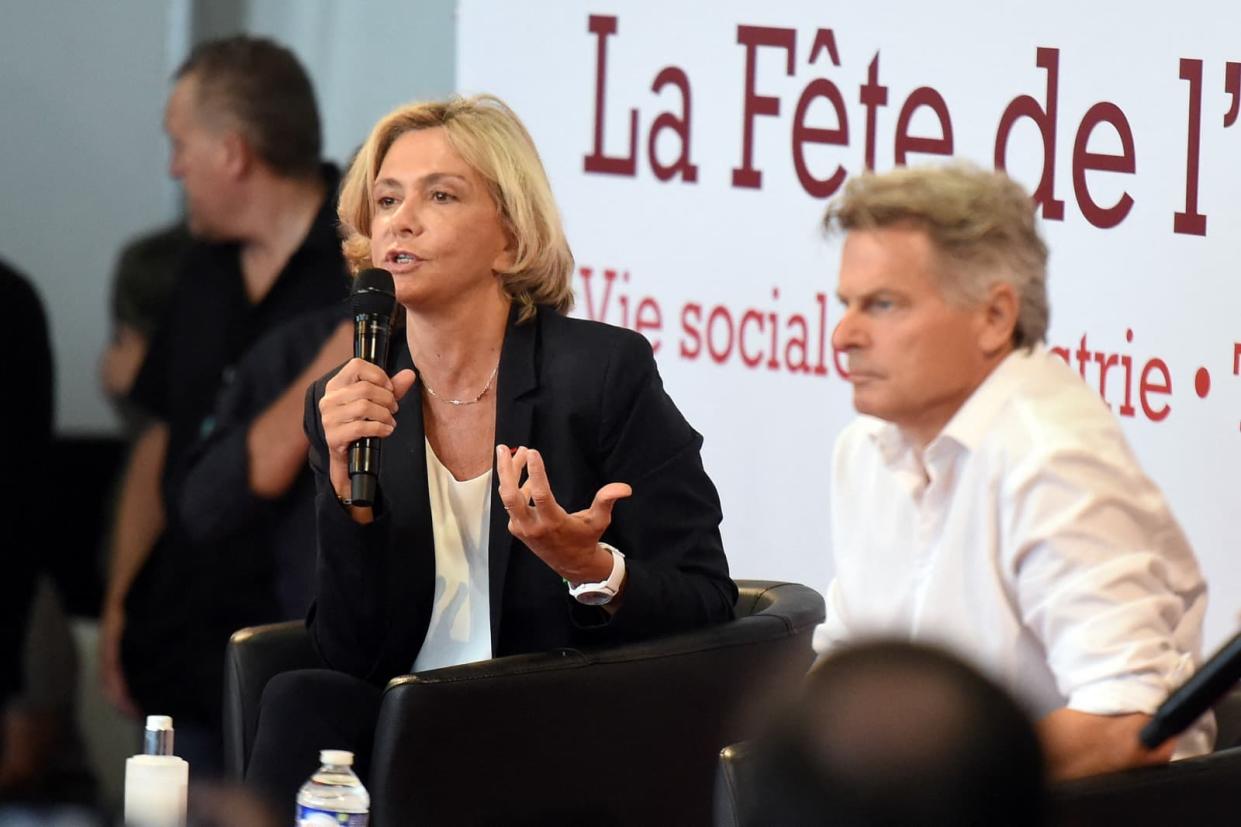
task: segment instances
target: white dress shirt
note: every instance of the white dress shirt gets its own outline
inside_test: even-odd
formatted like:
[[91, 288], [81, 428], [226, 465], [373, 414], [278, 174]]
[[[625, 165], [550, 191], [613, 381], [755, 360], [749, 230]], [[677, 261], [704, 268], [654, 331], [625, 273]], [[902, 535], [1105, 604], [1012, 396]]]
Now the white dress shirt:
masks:
[[[846, 640], [882, 635], [940, 644], [960, 654], [1017, 696], [1036, 718], [1063, 706], [1094, 714], [1151, 712], [1194, 671], [1207, 592], [1193, 553], [1157, 487], [1143, 474], [1105, 403], [1060, 358], [1040, 347], [1014, 352], [996, 368], [920, 456], [895, 425], [862, 416], [842, 433], [835, 448], [831, 495], [835, 578], [828, 588], [826, 622], [815, 631], [815, 649], [821, 653]], [[1210, 751], [1215, 724], [1209, 715], [1178, 742], [1177, 757]]]
[[458, 481], [440, 461], [427, 440], [426, 458], [433, 533], [436, 578], [432, 614], [424, 642], [413, 665], [414, 672], [483, 660], [491, 658], [489, 570], [488, 560], [492, 470], [467, 481]]

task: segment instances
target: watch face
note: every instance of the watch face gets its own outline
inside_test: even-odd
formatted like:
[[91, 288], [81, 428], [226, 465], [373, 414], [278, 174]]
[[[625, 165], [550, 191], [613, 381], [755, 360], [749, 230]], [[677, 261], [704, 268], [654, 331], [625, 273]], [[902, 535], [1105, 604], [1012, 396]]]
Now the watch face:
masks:
[[580, 603], [585, 605], [596, 606], [605, 605], [611, 601], [614, 595], [610, 591], [604, 590], [586, 591], [575, 595], [575, 599]]

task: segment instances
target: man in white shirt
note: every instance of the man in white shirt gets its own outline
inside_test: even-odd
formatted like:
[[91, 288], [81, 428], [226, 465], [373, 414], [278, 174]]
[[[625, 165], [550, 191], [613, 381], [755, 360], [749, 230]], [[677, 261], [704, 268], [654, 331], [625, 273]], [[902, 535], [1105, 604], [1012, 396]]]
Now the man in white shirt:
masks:
[[845, 354], [859, 418], [844, 431], [836, 444], [831, 493], [835, 578], [828, 590], [827, 620], [815, 633], [816, 650], [864, 636], [892, 635], [950, 646], [1015, 693], [1036, 716], [1052, 775], [1063, 779], [1209, 751], [1215, 726], [1209, 716], [1181, 738], [1150, 751], [1140, 746], [1136, 735], [1160, 702], [1194, 671], [1207, 592], [1192, 551], [1156, 486], [1143, 474], [1105, 404], [1065, 362], [1042, 346], [1047, 325], [1046, 246], [1037, 234], [1030, 197], [1006, 175], [956, 165], [856, 177], [825, 217], [826, 227], [846, 231], [838, 292], [844, 310], [832, 343]]

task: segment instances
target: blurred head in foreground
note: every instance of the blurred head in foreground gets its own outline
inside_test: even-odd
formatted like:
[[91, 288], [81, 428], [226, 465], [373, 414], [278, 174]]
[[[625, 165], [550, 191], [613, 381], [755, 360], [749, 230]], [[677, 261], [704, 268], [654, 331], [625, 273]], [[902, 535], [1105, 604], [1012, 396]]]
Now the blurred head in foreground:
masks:
[[1043, 758], [1032, 724], [1015, 702], [1001, 689], [954, 657], [936, 649], [907, 643], [875, 642], [842, 649], [823, 660], [808, 677], [804, 694], [756, 746], [754, 807], [749, 818], [780, 825], [825, 824], [873, 827], [881, 825], [1033, 825], [1041, 823], [1044, 806]]

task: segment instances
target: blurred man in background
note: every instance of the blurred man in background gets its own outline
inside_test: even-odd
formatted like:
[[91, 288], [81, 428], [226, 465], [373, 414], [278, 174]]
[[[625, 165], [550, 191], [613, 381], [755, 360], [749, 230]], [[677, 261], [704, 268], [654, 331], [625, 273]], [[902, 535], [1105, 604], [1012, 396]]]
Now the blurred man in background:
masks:
[[[335, 228], [336, 170], [320, 162], [320, 123], [313, 92], [304, 69], [289, 51], [265, 39], [237, 37], [200, 44], [175, 74], [164, 122], [172, 146], [170, 173], [184, 185], [188, 229], [196, 241], [184, 254], [165, 321], [154, 336], [130, 397], [155, 419], [136, 440], [123, 481], [112, 544], [112, 558], [101, 620], [100, 675], [113, 702], [126, 712], [171, 714], [176, 720], [179, 752], [206, 774], [218, 763], [223, 650], [230, 633], [238, 627], [287, 617], [275, 599], [277, 573], [269, 547], [270, 513], [287, 507], [304, 472], [306, 445], [301, 426], [302, 397], [308, 381], [350, 356], [348, 331], [321, 320], [346, 294], [346, 277]], [[214, 466], [228, 472], [214, 483], [255, 506], [211, 544], [197, 541], [179, 510], [185, 477], [202, 458], [205, 441], [229, 457]], [[220, 434], [215, 409], [242, 373], [263, 392], [246, 394], [248, 418], [233, 416], [228, 434]], [[320, 321], [265, 352], [268, 361], [245, 363], [261, 338], [313, 316]]]

